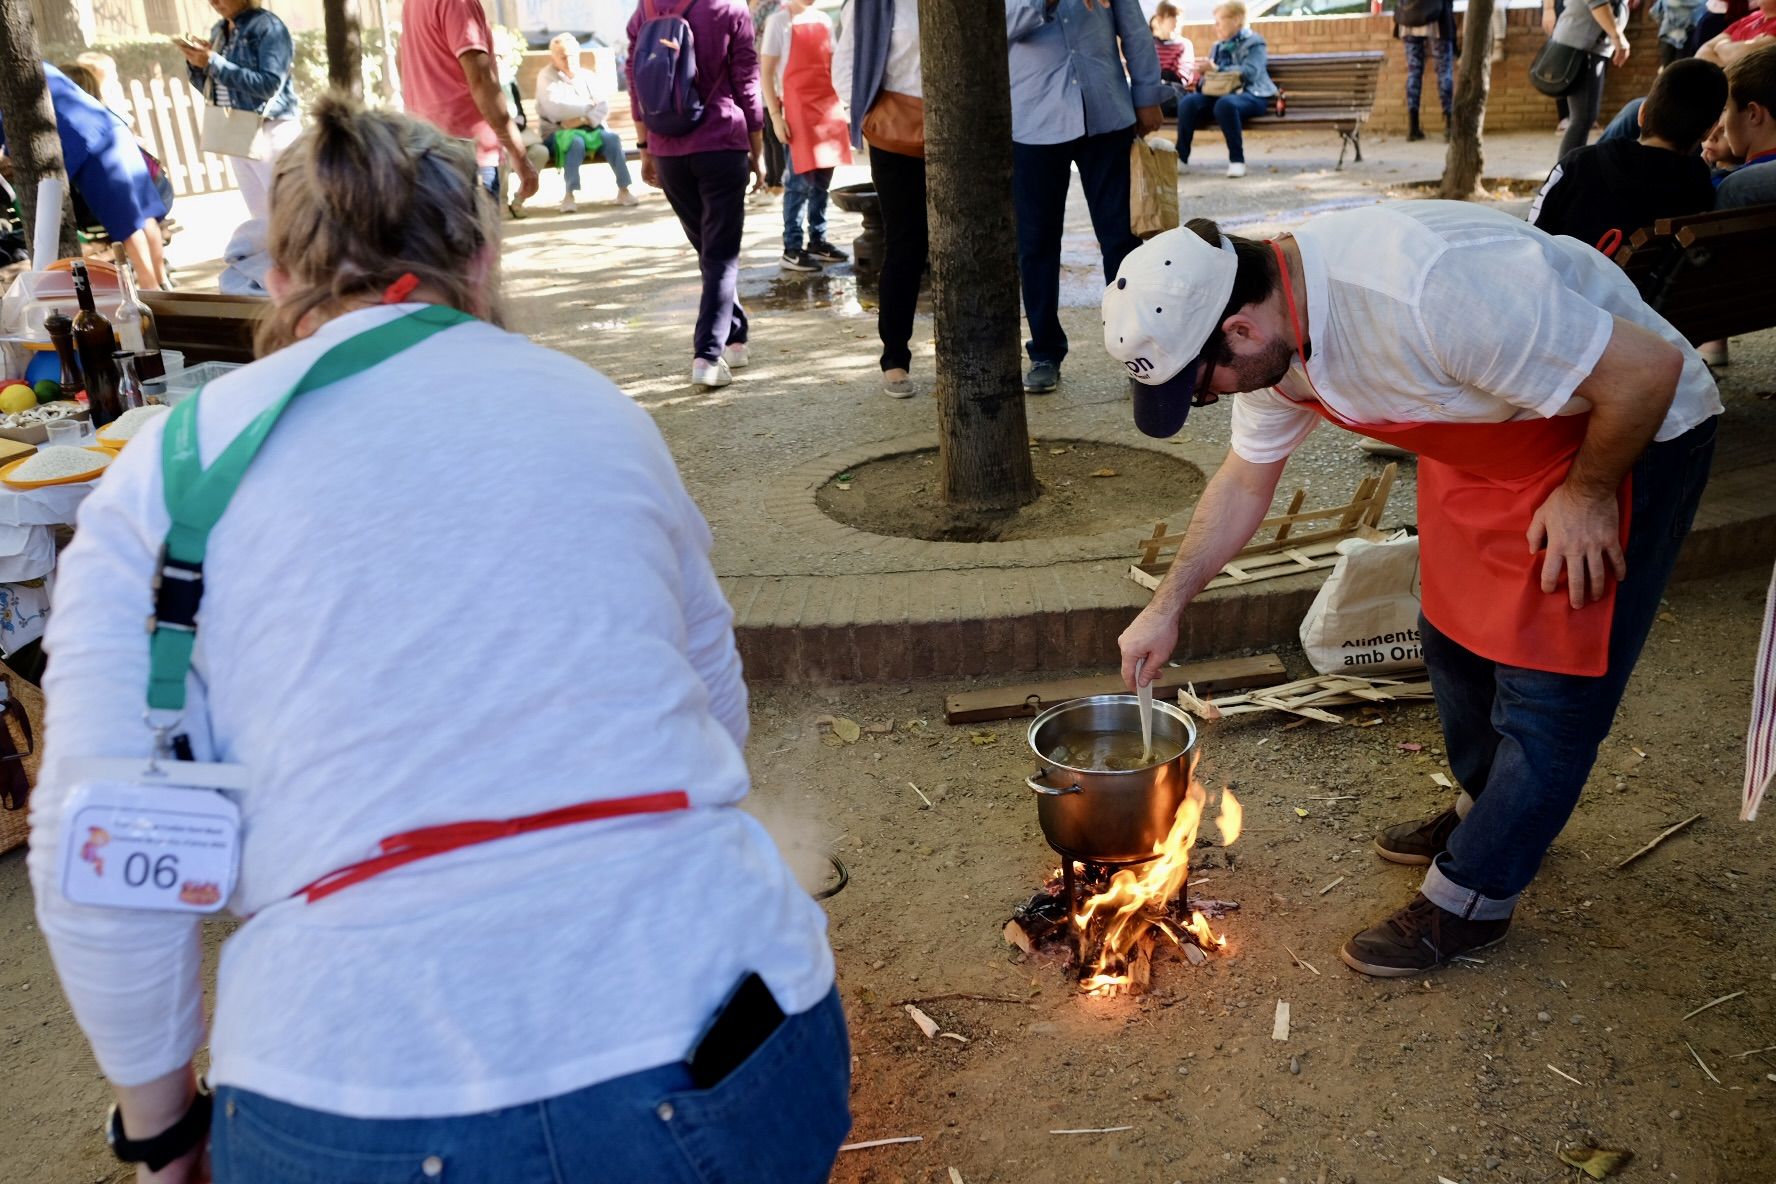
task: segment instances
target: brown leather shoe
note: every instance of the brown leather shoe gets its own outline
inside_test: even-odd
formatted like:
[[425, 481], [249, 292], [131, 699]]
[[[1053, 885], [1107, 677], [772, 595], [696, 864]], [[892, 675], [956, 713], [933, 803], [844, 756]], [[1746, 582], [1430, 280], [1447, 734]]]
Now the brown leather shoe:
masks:
[[1353, 936], [1340, 950], [1340, 958], [1355, 971], [1377, 977], [1406, 977], [1429, 971], [1456, 957], [1496, 944], [1506, 936], [1511, 919], [1483, 920], [1465, 919], [1440, 907], [1419, 893], [1412, 902], [1378, 925]]
[[1398, 864], [1422, 866], [1431, 864], [1437, 856], [1447, 849], [1448, 838], [1461, 820], [1452, 807], [1430, 818], [1397, 824], [1384, 830], [1375, 840], [1376, 851], [1384, 859]]

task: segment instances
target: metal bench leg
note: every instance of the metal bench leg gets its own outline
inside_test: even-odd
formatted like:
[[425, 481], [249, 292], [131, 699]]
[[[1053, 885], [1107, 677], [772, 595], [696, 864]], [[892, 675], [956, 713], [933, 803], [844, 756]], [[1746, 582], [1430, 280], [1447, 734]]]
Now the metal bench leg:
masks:
[[1342, 142], [1340, 156], [1336, 169], [1342, 169], [1347, 151], [1354, 149], [1354, 163], [1361, 163], [1363, 159], [1360, 141], [1360, 131], [1340, 129], [1340, 133]]

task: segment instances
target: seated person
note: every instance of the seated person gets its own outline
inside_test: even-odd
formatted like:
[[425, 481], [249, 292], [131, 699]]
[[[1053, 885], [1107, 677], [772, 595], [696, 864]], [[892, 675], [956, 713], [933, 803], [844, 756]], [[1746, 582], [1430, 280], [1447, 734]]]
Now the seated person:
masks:
[[1749, 51], [1776, 43], [1776, 0], [1758, 0], [1756, 7], [1746, 16], [1728, 26], [1725, 30], [1702, 45], [1696, 52], [1697, 57], [1730, 69], [1737, 60]]
[[[170, 288], [162, 252], [163, 240], [159, 221], [167, 212], [131, 131], [119, 117], [79, 87], [51, 63], [42, 64], [48, 85], [66, 170], [74, 190], [102, 225], [113, 242], [123, 243], [143, 288]], [[5, 146], [5, 129], [0, 126], [0, 150]]]
[[1702, 140], [1719, 119], [1729, 91], [1725, 73], [1711, 62], [1691, 59], [1673, 63], [1660, 74], [1638, 112], [1640, 138], [1607, 140], [1572, 151], [1555, 166], [1532, 207], [1528, 221], [1551, 234], [1571, 236], [1603, 250], [1606, 236], [1619, 241], [1661, 218], [1703, 212], [1715, 205], [1709, 170], [1697, 153]]
[[1177, 35], [1181, 12], [1172, 0], [1160, 0], [1149, 22], [1160, 66], [1161, 80], [1166, 92], [1161, 101], [1162, 115], [1176, 117], [1179, 97], [1188, 91], [1196, 79], [1196, 65], [1193, 46], [1190, 41]]
[[1204, 75], [1196, 82], [1199, 89], [1179, 99], [1177, 145], [1181, 162], [1188, 163], [1196, 127], [1218, 123], [1227, 142], [1229, 158], [1227, 177], [1238, 178], [1246, 175], [1242, 130], [1244, 121], [1267, 114], [1279, 90], [1267, 73], [1267, 49], [1265, 39], [1246, 26], [1247, 9], [1241, 0], [1226, 0], [1214, 9], [1214, 24], [1217, 40], [1212, 50], [1213, 71], [1218, 75], [1236, 75], [1232, 92], [1220, 94], [1201, 93], [1208, 76]]
[[1728, 70], [1728, 98], [1720, 123], [1730, 156], [1744, 162], [1719, 181], [1715, 208], [1726, 209], [1776, 202], [1776, 45], [1768, 45], [1743, 55]]
[[590, 154], [598, 154], [610, 163], [618, 185], [617, 204], [625, 206], [638, 205], [620, 137], [606, 125], [610, 106], [599, 90], [594, 73], [581, 67], [581, 49], [573, 34], [562, 33], [550, 42], [551, 63], [541, 69], [536, 82], [536, 108], [543, 126], [542, 141], [550, 150], [552, 162], [563, 167], [567, 188], [560, 208], [563, 213], [574, 213], [580, 181], [580, 167]]

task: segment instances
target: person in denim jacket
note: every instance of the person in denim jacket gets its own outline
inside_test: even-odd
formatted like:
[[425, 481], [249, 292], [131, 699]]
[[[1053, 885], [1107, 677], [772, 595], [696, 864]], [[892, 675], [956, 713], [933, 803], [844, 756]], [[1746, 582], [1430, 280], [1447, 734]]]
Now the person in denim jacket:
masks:
[[256, 111], [264, 116], [265, 159], [232, 158], [233, 167], [252, 219], [267, 220], [276, 157], [300, 132], [299, 104], [292, 86], [293, 44], [289, 30], [280, 18], [249, 0], [209, 0], [221, 18], [214, 24], [207, 43], [189, 34], [175, 42], [188, 63], [190, 83], [204, 94], [206, 102], [241, 110]]
[[1267, 73], [1267, 45], [1263, 38], [1246, 26], [1246, 6], [1238, 0], [1229, 0], [1213, 10], [1217, 40], [1211, 53], [1215, 72], [1235, 71], [1241, 76], [1234, 92], [1217, 96], [1199, 91], [1181, 97], [1178, 107], [1178, 149], [1181, 161], [1188, 163], [1195, 129], [1213, 122], [1219, 125], [1227, 142], [1229, 155], [1228, 177], [1239, 178], [1246, 174], [1242, 132], [1244, 121], [1266, 114], [1278, 89]]

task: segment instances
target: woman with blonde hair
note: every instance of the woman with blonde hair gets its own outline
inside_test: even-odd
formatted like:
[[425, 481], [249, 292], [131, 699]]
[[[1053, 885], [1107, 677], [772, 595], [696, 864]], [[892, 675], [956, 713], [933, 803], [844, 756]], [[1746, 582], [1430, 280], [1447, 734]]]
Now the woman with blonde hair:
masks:
[[[738, 801], [746, 794], [746, 696], [727, 606], [709, 563], [710, 536], [649, 416], [592, 369], [498, 328], [497, 210], [478, 182], [472, 148], [421, 122], [330, 96], [277, 167], [269, 245], [273, 312], [260, 330], [261, 360], [221, 378], [141, 431], [87, 503], [60, 569], [46, 685], [48, 742], [29, 861], [41, 925], [74, 1011], [118, 1097], [108, 1132], [141, 1181], [293, 1184], [297, 1181], [825, 1181], [848, 1124], [849, 1051], [821, 912]], [[221, 906], [245, 919], [223, 944], [209, 1035], [209, 1095], [199, 1089], [191, 1062], [205, 1037], [199, 921]], [[491, 393], [508, 389], [546, 433], [489, 431]], [[132, 804], [121, 829], [103, 811], [120, 798]]]
[[1243, 122], [1266, 114], [1279, 90], [1267, 73], [1267, 48], [1265, 40], [1246, 24], [1247, 8], [1240, 0], [1227, 0], [1213, 10], [1216, 39], [1211, 55], [1211, 66], [1198, 80], [1195, 91], [1179, 98], [1177, 144], [1181, 162], [1188, 163], [1196, 128], [1213, 123], [1220, 126], [1228, 147], [1228, 178], [1245, 177], [1246, 169], [1243, 141]]

